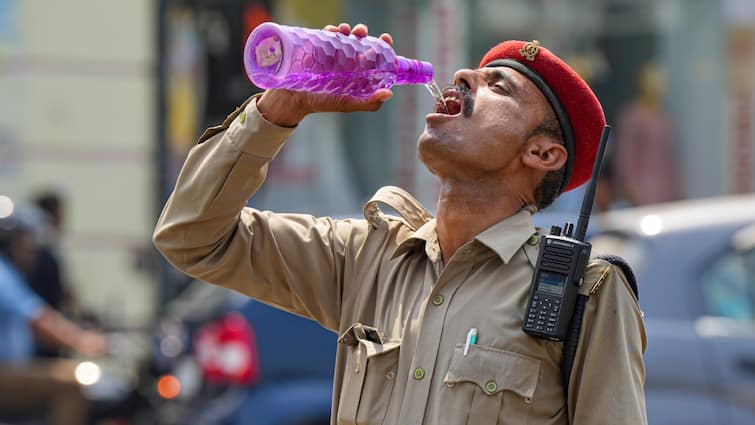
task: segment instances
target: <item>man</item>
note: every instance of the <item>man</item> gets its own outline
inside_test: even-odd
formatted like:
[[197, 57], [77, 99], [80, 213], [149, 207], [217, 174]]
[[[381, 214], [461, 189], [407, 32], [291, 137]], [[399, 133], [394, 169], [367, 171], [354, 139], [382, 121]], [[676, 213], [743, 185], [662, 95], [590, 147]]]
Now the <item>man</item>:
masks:
[[[69, 312], [76, 311], [74, 299], [66, 286], [63, 266], [58, 253], [58, 244], [63, 232], [65, 201], [62, 195], [53, 190], [45, 190], [34, 197], [34, 205], [39, 215], [39, 243], [37, 249], [36, 259], [27, 276], [28, 286], [50, 307], [55, 310]], [[58, 348], [41, 345], [37, 345], [36, 355], [40, 357], [60, 357], [62, 353]]]
[[85, 331], [66, 319], [30, 290], [25, 281], [24, 275], [34, 263], [37, 253], [37, 246], [33, 229], [21, 219], [14, 215], [0, 220], [0, 342], [0, 416], [38, 414], [45, 411], [52, 425], [80, 425], [86, 423], [88, 405], [74, 376], [74, 367], [69, 361], [48, 359], [40, 360], [33, 357], [35, 336], [51, 344], [87, 355], [101, 355], [105, 349], [105, 340], [99, 333]]
[[34, 203], [39, 210], [45, 220], [46, 230], [43, 243], [39, 246], [36, 262], [28, 278], [28, 283], [34, 292], [43, 299], [51, 307], [61, 311], [67, 304], [71, 304], [71, 297], [65, 286], [63, 272], [57, 250], [57, 245], [63, 232], [65, 202], [63, 196], [51, 190], [42, 192], [34, 198]]
[[[580, 424], [646, 424], [643, 388], [645, 335], [638, 305], [622, 274], [605, 262], [593, 262], [588, 269], [582, 291], [594, 292], [589, 299], [566, 402], [560, 379], [562, 344], [529, 336], [521, 330], [539, 240], [530, 213], [549, 204], [559, 193], [584, 183], [589, 177], [604, 119], [600, 104], [585, 83], [557, 57], [536, 43], [506, 42], [490, 50], [477, 70], [460, 70], [444, 93], [450, 114], [429, 113], [418, 147], [420, 160], [440, 179], [440, 193], [434, 220], [411, 196], [396, 188], [382, 188], [365, 207], [366, 220], [343, 220], [257, 211], [244, 205], [263, 181], [268, 165], [302, 117], [314, 112], [375, 110], [392, 95], [383, 89], [366, 100], [272, 90], [252, 99], [218, 127], [208, 130], [191, 152], [157, 226], [154, 243], [173, 264], [194, 277], [234, 289], [292, 312], [312, 318], [339, 335], [332, 418], [333, 424]], [[383, 216], [376, 202], [389, 203], [402, 217]], [[466, 336], [473, 327], [478, 332], [476, 343], [466, 347]], [[358, 24], [351, 33], [364, 37], [368, 29]], [[349, 34], [349, 24], [325, 28]]]

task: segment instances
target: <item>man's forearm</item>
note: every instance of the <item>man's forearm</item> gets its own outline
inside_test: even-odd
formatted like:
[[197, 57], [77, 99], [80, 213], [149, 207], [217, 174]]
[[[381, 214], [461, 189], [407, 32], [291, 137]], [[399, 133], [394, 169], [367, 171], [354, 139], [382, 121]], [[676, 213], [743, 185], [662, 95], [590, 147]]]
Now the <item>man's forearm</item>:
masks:
[[81, 339], [83, 335], [83, 331], [78, 326], [71, 322], [54, 310], [45, 306], [41, 312], [31, 323], [32, 330], [39, 339], [54, 346], [67, 348], [73, 350], [77, 350]]
[[178, 178], [174, 191], [167, 203], [158, 222], [154, 236], [155, 244], [171, 263], [187, 273], [197, 276], [196, 266], [211, 254], [215, 248], [233, 232], [240, 213], [247, 201], [263, 182], [267, 172], [267, 165], [276, 154], [292, 131], [265, 121], [258, 112], [255, 98], [232, 119], [227, 121], [227, 128], [192, 148]]
[[361, 245], [362, 236], [368, 231], [366, 223], [336, 225], [332, 219], [298, 214], [276, 214], [245, 207], [248, 200], [264, 181], [268, 165], [293, 130], [275, 125], [261, 118], [254, 98], [245, 108], [230, 116], [224, 124], [225, 129], [216, 128], [207, 133], [211, 136], [191, 150], [182, 169], [174, 190], [157, 224], [154, 241], [158, 249], [176, 268], [198, 279], [235, 290], [262, 301], [314, 319], [330, 329], [337, 329], [342, 279], [346, 250], [353, 245]]

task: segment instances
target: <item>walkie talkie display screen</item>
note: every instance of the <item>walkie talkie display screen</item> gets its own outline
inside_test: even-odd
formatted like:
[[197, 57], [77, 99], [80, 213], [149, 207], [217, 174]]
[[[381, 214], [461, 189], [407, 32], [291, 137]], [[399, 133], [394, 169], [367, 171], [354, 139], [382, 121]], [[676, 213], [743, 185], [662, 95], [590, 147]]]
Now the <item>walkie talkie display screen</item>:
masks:
[[541, 271], [538, 280], [537, 291], [555, 295], [562, 295], [565, 287], [567, 276], [562, 274], [543, 271]]

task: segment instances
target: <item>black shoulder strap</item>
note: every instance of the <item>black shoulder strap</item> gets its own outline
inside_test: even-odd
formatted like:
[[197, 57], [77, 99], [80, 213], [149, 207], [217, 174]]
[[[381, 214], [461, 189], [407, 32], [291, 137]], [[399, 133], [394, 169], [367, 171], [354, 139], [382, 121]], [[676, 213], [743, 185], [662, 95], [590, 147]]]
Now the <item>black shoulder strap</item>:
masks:
[[[561, 370], [565, 399], [568, 399], [568, 391], [571, 373], [579, 341], [583, 316], [588, 298], [588, 296], [578, 294], [574, 311], [570, 321], [568, 333], [563, 345], [563, 352]], [[602, 255], [595, 258], [606, 261], [616, 266], [622, 271], [635, 295], [639, 300], [638, 287], [635, 275], [628, 263], [621, 257], [613, 255]]]
[[630, 265], [621, 257], [614, 255], [601, 255], [596, 257], [597, 258], [608, 262], [618, 267], [623, 273], [627, 281], [634, 293], [635, 297], [639, 300], [638, 284], [637, 283], [636, 277]]

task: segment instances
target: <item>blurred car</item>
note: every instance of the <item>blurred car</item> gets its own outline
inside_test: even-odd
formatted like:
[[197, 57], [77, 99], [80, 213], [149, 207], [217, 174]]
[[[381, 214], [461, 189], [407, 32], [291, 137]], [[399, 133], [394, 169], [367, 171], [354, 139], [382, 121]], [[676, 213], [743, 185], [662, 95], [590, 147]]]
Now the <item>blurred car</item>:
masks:
[[333, 381], [337, 343], [336, 334], [323, 328], [314, 321], [283, 311], [254, 300], [249, 300], [239, 310], [254, 328], [257, 343], [256, 348], [259, 360], [260, 378], [255, 385], [248, 388], [240, 405], [230, 421], [233, 425], [326, 425], [330, 423]]
[[610, 253], [622, 256], [631, 264], [638, 278], [640, 305], [644, 313], [648, 342], [645, 358], [647, 410], [650, 425], [704, 425], [724, 423], [732, 425], [755, 424], [755, 194], [722, 198], [687, 201], [612, 212], [594, 217], [593, 254]]

